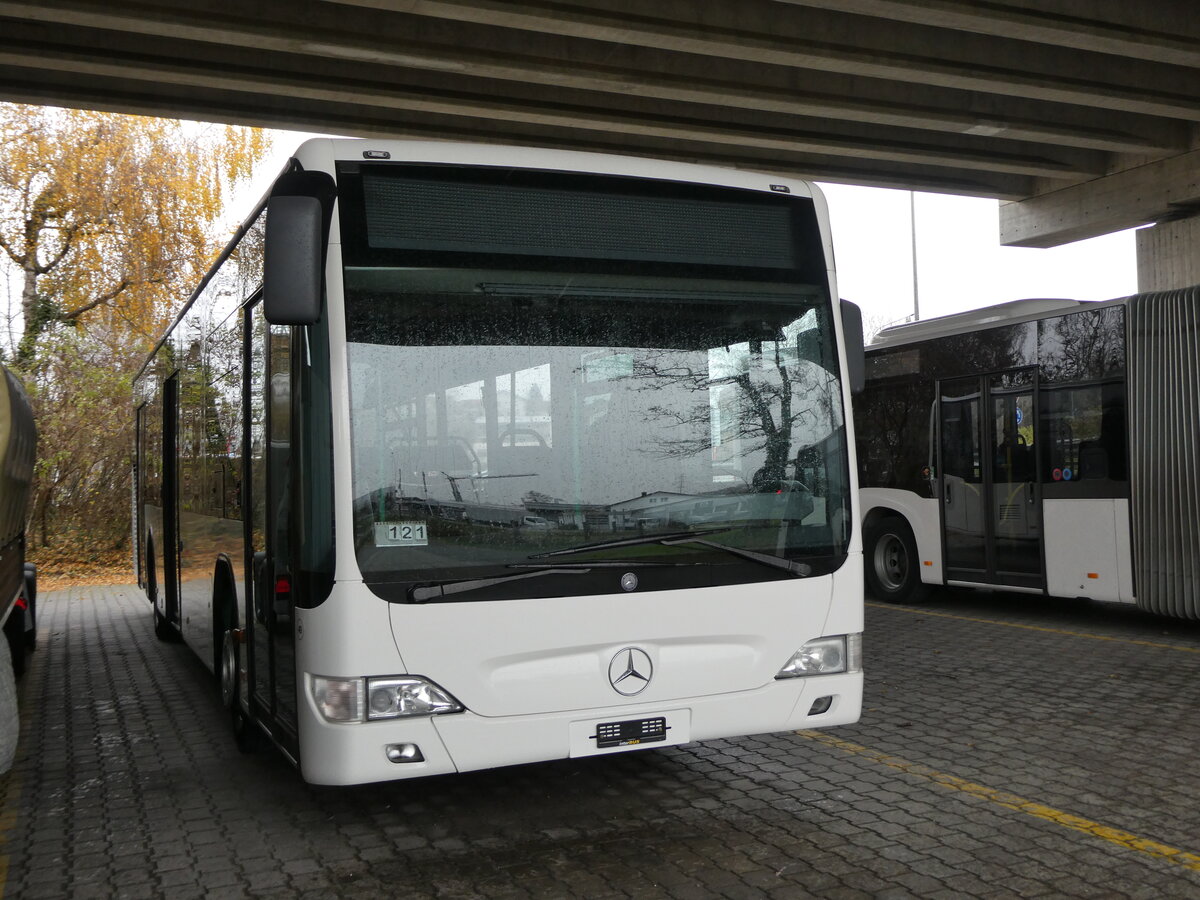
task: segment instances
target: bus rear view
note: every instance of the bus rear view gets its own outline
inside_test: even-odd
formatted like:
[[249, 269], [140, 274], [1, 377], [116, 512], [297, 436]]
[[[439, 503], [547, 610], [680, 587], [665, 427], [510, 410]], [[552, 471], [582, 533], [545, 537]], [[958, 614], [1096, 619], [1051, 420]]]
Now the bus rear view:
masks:
[[[237, 613], [213, 614], [233, 637], [232, 704], [298, 761], [306, 780], [344, 785], [857, 721], [861, 704], [862, 580], [841, 332], [822, 200], [806, 184], [657, 162], [507, 148], [501, 151], [441, 145], [314, 141], [306, 144], [267, 205], [265, 299], [250, 285], [244, 303], [243, 496], [256, 498], [244, 517]], [[313, 290], [305, 289], [295, 247], [319, 248]], [[309, 235], [281, 250], [275, 234]]]

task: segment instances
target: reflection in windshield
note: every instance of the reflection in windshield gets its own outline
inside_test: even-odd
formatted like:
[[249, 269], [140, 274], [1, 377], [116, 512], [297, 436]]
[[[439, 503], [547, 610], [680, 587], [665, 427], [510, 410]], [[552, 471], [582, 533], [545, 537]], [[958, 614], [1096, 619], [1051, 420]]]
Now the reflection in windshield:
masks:
[[694, 540], [672, 545], [623, 538], [702, 533], [721, 545], [784, 559], [834, 558], [843, 552], [849, 511], [842, 406], [827, 300], [808, 287], [602, 276], [563, 285], [563, 274], [351, 268], [346, 276], [357, 548], [364, 575], [411, 582], [483, 577], [542, 554], [590, 543], [611, 545], [604, 557], [674, 565], [686, 554], [705, 564], [722, 565], [737, 558]]

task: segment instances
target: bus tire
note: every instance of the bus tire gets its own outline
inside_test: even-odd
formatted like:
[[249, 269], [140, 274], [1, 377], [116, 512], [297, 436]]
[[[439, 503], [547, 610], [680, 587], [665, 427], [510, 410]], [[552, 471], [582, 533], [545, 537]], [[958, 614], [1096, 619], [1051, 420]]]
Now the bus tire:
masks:
[[875, 598], [892, 603], [910, 603], [919, 601], [924, 595], [915, 540], [907, 522], [899, 516], [889, 515], [878, 519], [865, 533], [864, 560], [864, 572], [867, 589]]
[[258, 746], [257, 729], [241, 704], [241, 689], [240, 644], [237, 635], [233, 629], [227, 629], [224, 634], [221, 647], [220, 684], [222, 704], [229, 715], [234, 739], [239, 751], [245, 754], [253, 752]]
[[236, 590], [233, 586], [234, 582], [229, 566], [224, 559], [218, 559], [214, 571], [212, 608], [215, 613], [213, 621], [213, 649], [212, 670], [214, 674], [214, 680], [219, 692], [223, 691], [222, 672], [224, 645], [224, 637], [227, 631], [239, 627], [236, 602]]
[[155, 607], [153, 612], [154, 634], [160, 641], [169, 642], [171, 639], [170, 631], [165, 619]]

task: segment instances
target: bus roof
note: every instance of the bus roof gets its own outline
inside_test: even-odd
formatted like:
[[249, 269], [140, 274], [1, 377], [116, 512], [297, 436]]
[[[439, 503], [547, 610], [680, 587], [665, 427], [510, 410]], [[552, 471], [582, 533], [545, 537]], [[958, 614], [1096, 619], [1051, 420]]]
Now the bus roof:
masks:
[[1097, 301], [1084, 301], [1056, 298], [1030, 298], [1011, 301], [991, 306], [924, 320], [888, 326], [877, 333], [870, 345], [871, 349], [904, 344], [927, 339], [975, 331], [1017, 322], [1043, 318], [1049, 315], [1097, 305]]

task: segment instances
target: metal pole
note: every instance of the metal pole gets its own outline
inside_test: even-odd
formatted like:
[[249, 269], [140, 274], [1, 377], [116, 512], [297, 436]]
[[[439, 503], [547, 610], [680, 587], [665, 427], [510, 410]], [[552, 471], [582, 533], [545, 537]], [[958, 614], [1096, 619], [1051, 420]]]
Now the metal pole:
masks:
[[918, 261], [917, 252], [917, 240], [915, 206], [915, 191], [910, 191], [910, 223], [913, 291], [913, 321], [919, 321]]

